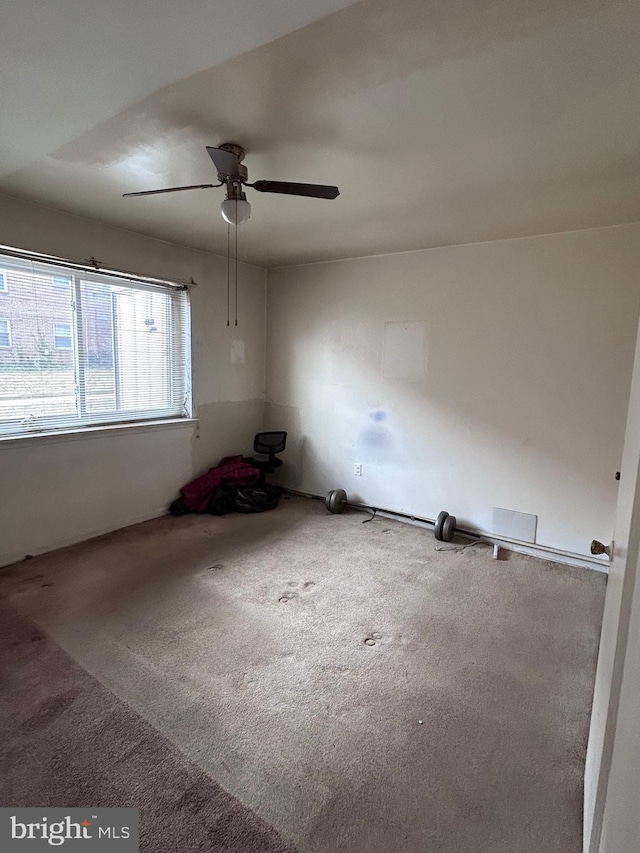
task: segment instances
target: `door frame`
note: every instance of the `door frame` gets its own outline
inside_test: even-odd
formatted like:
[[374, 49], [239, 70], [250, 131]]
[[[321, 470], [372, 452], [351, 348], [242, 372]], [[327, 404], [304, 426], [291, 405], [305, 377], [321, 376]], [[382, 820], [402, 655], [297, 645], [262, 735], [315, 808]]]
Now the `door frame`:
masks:
[[615, 853], [602, 850], [602, 837], [620, 708], [620, 700], [623, 687], [630, 627], [634, 609], [634, 597], [640, 552], [640, 329], [639, 325], [633, 368], [621, 468], [621, 477], [615, 519], [615, 537], [605, 599], [585, 770], [583, 853]]

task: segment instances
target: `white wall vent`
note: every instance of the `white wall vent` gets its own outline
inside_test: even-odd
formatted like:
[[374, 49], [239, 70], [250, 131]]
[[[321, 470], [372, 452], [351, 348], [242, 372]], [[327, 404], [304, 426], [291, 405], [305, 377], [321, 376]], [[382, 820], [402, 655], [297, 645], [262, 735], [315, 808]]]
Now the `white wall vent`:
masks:
[[535, 543], [536, 539], [537, 519], [536, 515], [520, 512], [512, 510], [493, 507], [493, 517], [492, 532], [497, 536], [502, 536], [524, 542]]

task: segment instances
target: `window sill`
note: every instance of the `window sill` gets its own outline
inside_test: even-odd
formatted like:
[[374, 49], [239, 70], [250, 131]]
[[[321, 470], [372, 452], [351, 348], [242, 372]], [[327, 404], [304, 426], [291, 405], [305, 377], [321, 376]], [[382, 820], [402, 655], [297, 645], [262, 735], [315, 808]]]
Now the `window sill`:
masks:
[[171, 418], [173, 419], [100, 425], [72, 430], [27, 433], [20, 435], [0, 436], [0, 450], [9, 449], [19, 444], [35, 442], [39, 444], [56, 443], [112, 436], [130, 432], [156, 431], [162, 429], [188, 428], [193, 429], [198, 425], [198, 418]]

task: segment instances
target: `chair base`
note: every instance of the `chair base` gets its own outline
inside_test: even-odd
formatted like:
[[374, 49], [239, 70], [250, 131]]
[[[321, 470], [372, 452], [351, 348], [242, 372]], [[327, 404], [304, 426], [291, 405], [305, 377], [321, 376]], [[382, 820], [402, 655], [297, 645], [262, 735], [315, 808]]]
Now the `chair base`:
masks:
[[277, 458], [270, 459], [261, 459], [257, 457], [244, 457], [243, 461], [260, 471], [259, 483], [264, 483], [266, 474], [272, 474], [277, 468], [282, 466], [283, 461]]

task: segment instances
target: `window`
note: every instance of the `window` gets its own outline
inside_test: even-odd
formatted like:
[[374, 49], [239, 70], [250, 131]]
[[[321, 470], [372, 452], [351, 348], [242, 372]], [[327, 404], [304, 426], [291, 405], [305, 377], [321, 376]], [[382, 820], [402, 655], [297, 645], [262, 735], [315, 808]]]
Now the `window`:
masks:
[[4, 257], [3, 265], [12, 272], [11, 300], [0, 323], [0, 434], [15, 435], [36, 431], [67, 430], [103, 424], [153, 420], [190, 416], [190, 389], [189, 302], [187, 289], [162, 283], [157, 284], [88, 270], [80, 271], [24, 259]]
[[72, 349], [72, 339], [71, 326], [68, 324], [54, 324], [54, 345], [56, 349]]
[[0, 270], [0, 293], [7, 292], [8, 288], [6, 271], [1, 269]]
[[7, 319], [0, 319], [0, 347], [5, 348], [11, 348], [11, 330], [10, 321]]

